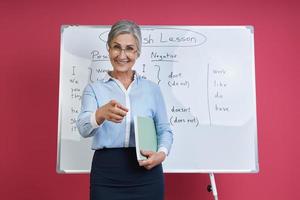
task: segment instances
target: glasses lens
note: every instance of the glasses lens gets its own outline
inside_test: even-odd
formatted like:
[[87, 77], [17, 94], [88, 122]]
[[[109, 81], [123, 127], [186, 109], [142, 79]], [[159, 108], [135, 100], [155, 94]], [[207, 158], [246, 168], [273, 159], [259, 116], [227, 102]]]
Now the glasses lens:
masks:
[[125, 52], [127, 55], [132, 54], [134, 54], [136, 50], [131, 46], [126, 46], [125, 51]]
[[115, 45], [111, 47], [111, 48], [113, 52], [113, 53], [118, 54], [120, 54], [122, 50], [121, 46], [117, 45]]

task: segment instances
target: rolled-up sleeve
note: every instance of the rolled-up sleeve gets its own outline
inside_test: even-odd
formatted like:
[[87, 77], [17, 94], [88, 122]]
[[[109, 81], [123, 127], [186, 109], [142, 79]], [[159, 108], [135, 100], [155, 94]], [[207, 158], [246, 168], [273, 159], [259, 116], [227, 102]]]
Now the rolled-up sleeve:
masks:
[[81, 111], [78, 117], [76, 124], [80, 134], [83, 137], [89, 137], [93, 136], [95, 131], [94, 131], [97, 127], [94, 122], [95, 118], [95, 111], [97, 110], [98, 106], [97, 100], [95, 94], [91, 85], [90, 84], [85, 87], [85, 88], [83, 92], [81, 104]]
[[155, 92], [156, 102], [156, 106], [154, 119], [157, 133], [158, 141], [158, 147], [159, 151], [160, 149], [164, 151], [165, 153], [169, 154], [170, 152], [173, 141], [173, 133], [170, 127], [170, 123], [169, 122], [164, 99], [162, 95], [162, 93], [159, 87], [157, 87]]

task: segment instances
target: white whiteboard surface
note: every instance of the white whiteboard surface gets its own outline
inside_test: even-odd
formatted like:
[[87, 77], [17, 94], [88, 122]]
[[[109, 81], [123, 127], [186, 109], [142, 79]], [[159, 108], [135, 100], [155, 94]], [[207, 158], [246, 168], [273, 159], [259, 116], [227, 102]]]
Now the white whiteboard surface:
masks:
[[[196, 173], [249, 173], [258, 172], [257, 131], [255, 87], [254, 38], [253, 27], [249, 26], [142, 26], [142, 52], [134, 67], [139, 74], [159, 84], [165, 99], [170, 122], [174, 135], [174, 141], [171, 152], [163, 164], [165, 172]], [[110, 26], [62, 26], [61, 39], [59, 109], [58, 134], [57, 171], [61, 173], [90, 173], [91, 162], [93, 153], [91, 149], [91, 138], [85, 139], [79, 135], [75, 122], [80, 111], [81, 97], [84, 88], [89, 82], [93, 82], [102, 78], [107, 70], [112, 69], [106, 48], [106, 40]]]

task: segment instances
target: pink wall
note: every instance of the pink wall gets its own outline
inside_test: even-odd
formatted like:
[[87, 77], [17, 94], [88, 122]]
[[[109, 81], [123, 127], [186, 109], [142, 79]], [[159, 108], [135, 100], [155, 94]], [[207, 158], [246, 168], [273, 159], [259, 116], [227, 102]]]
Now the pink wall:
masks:
[[[1, 133], [0, 142], [0, 199], [44, 200], [63, 199], [81, 200], [88, 199], [88, 175], [58, 175], [55, 170], [56, 164], [58, 101], [60, 31], [60, 24], [110, 24], [121, 18], [131, 19], [140, 24], [183, 25], [255, 25], [257, 103], [260, 174], [228, 174], [216, 175], [219, 197], [223, 200], [240, 199], [244, 200], [263, 199], [281, 200], [286, 199], [300, 199], [299, 183], [300, 179], [300, 134], [299, 129], [300, 119], [299, 110], [300, 91], [298, 86], [300, 79], [300, 39], [299, 16], [300, 2], [295, 0], [265, 1], [251, 0], [247, 1], [195, 0], [160, 0], [141, 1], [143, 0], [123, 1], [74, 1], [54, 0], [45, 2], [29, 0], [23, 1], [1, 1], [0, 10], [0, 53], [1, 57], [0, 78]], [[166, 174], [166, 200], [199, 199], [213, 199], [205, 190], [209, 180], [207, 174]]]

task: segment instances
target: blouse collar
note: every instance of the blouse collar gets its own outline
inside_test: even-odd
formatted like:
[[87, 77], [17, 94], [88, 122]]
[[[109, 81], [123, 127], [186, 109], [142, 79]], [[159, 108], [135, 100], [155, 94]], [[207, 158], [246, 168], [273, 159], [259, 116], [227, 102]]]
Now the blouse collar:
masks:
[[[101, 80], [104, 82], [108, 82], [110, 80], [114, 80], [115, 78], [110, 75], [110, 72], [113, 72], [111, 71], [107, 71], [105, 74], [103, 79]], [[136, 80], [141, 77], [134, 69], [133, 71], [134, 75], [133, 76], [133, 81]]]

